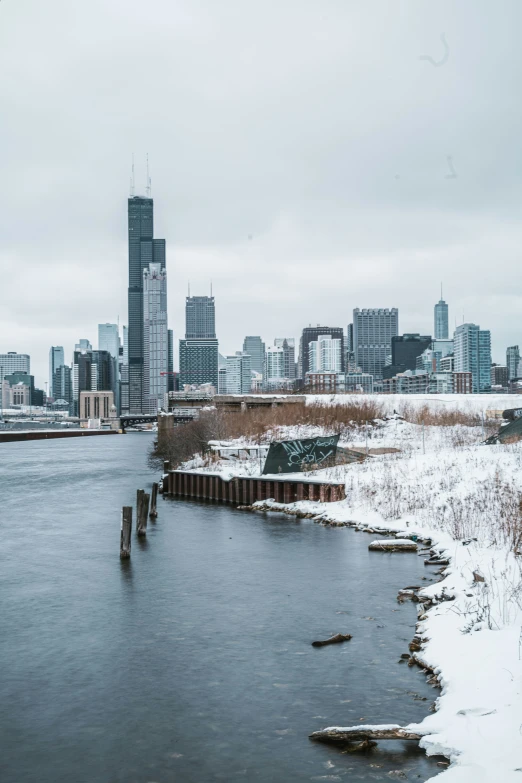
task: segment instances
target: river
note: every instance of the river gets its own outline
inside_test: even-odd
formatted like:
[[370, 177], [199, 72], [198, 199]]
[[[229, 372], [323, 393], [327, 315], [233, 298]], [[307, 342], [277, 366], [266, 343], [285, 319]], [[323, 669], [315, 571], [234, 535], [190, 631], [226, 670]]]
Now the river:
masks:
[[[148, 487], [155, 477], [145, 466], [151, 435], [138, 433], [121, 436], [4, 444], [0, 446], [1, 554], [0, 601], [0, 778], [5, 783], [199, 783], [215, 780], [276, 783], [318, 780], [372, 781], [402, 779], [423, 781], [442, 770], [412, 743], [381, 743], [370, 755], [350, 754], [307, 740], [310, 732], [326, 726], [420, 721], [437, 694], [419, 671], [398, 663], [414, 633], [415, 606], [396, 604], [397, 590], [429, 576], [420, 557], [410, 554], [368, 553], [369, 536], [346, 528], [330, 528], [278, 514], [255, 514], [216, 504], [159, 498], [159, 515], [143, 542], [133, 535], [131, 561], [118, 560], [121, 505], [132, 505], [137, 487]], [[318, 649], [309, 643], [337, 632], [353, 634], [351, 642]]]

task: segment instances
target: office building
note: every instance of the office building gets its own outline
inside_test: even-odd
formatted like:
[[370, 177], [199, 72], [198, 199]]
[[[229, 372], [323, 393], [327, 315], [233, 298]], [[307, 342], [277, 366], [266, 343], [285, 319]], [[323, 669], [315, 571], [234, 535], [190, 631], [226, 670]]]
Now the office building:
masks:
[[431, 336], [423, 335], [416, 333], [411, 333], [398, 336], [393, 336], [391, 341], [392, 361], [392, 365], [400, 365], [412, 371], [416, 369], [416, 359], [427, 349], [431, 349], [432, 340]]
[[491, 388], [491, 338], [489, 330], [481, 330], [477, 324], [465, 323], [456, 328], [454, 338], [454, 373], [461, 373], [470, 372], [472, 377], [472, 393], [488, 392]]
[[81, 338], [79, 341], [75, 346], [75, 351], [81, 351], [85, 352], [88, 351], [92, 351], [92, 345], [88, 339]]
[[54, 372], [60, 367], [64, 365], [64, 350], [62, 346], [54, 346], [50, 348], [49, 355], [49, 376], [48, 397], [55, 397], [53, 385], [54, 381]]
[[128, 327], [123, 325], [122, 332], [122, 348], [120, 356], [120, 411], [124, 413], [129, 413], [129, 376], [128, 353]]
[[67, 365], [63, 365], [56, 368], [53, 378], [53, 395], [55, 402], [66, 402], [70, 413], [73, 412], [72, 375], [71, 367]]
[[113, 392], [109, 390], [103, 391], [82, 391], [80, 394], [79, 406], [80, 412], [80, 418], [85, 420], [94, 419], [104, 419], [115, 418], [117, 415]]
[[164, 239], [155, 239], [153, 223], [153, 199], [148, 197], [134, 196], [128, 199], [129, 282], [128, 293], [128, 404], [129, 412], [133, 414], [142, 413], [144, 394], [144, 317], [143, 288], [144, 272], [151, 264], [158, 264], [162, 270], [166, 267], [166, 244]]
[[[10, 395], [12, 404], [17, 405], [36, 405], [37, 401], [37, 397], [35, 394], [34, 377], [28, 373], [18, 370], [6, 375], [4, 372], [3, 378], [9, 385], [11, 389]], [[13, 396], [12, 390], [16, 388], [16, 394]], [[25, 387], [26, 391], [22, 388]], [[23, 396], [23, 401], [21, 401]]]
[[442, 298], [442, 286], [441, 289], [441, 299], [434, 307], [434, 333], [435, 339], [446, 339], [449, 337], [448, 316], [448, 305]]
[[295, 345], [295, 338], [275, 338], [273, 346], [282, 348], [284, 352], [284, 377], [293, 380], [296, 378]]
[[181, 339], [179, 345], [179, 387], [181, 391], [186, 386], [199, 386], [203, 384], [209, 384], [217, 389], [219, 384], [218, 377], [218, 360], [219, 348], [217, 339]]
[[174, 343], [173, 330], [168, 328], [168, 372], [167, 385], [168, 391], [175, 391], [176, 380], [174, 372]]
[[453, 378], [453, 393], [458, 394], [469, 394], [473, 393], [473, 380], [471, 372], [464, 371], [456, 372], [452, 372]]
[[262, 374], [264, 369], [265, 345], [260, 336], [245, 336], [243, 343], [243, 352], [249, 354], [251, 358], [251, 367], [253, 371]]
[[353, 323], [349, 323], [347, 329], [346, 351], [351, 354], [354, 353], [354, 336]]
[[[519, 372], [520, 354], [519, 346], [515, 345], [507, 348], [506, 355], [506, 364], [508, 372], [508, 382], [518, 377]], [[0, 361], [1, 363], [1, 356]]]
[[20, 372], [27, 374], [30, 374], [30, 356], [26, 354], [19, 354], [16, 352], [8, 352], [4, 354], [0, 354], [0, 380], [13, 373]]
[[251, 358], [247, 353], [237, 351], [235, 355], [230, 355], [226, 357], [225, 380], [225, 393], [230, 394], [249, 394], [251, 390], [252, 379], [251, 368]]
[[338, 373], [342, 373], [342, 341], [338, 338], [333, 338], [328, 334], [326, 335], [319, 335], [317, 340], [309, 342], [309, 372], [314, 373], [323, 373], [327, 372]]
[[503, 388], [507, 388], [509, 379], [508, 376], [508, 368], [504, 365], [493, 364], [491, 367], [491, 386], [499, 386]]
[[112, 375], [114, 380], [114, 400], [118, 413], [121, 411], [120, 387], [120, 350], [121, 344], [118, 324], [107, 323], [98, 325], [98, 349], [109, 353], [111, 357], [113, 365]]
[[197, 339], [213, 339], [216, 337], [215, 324], [215, 301], [213, 296], [190, 296], [186, 298], [186, 331], [185, 338], [190, 340]]
[[441, 357], [439, 364], [439, 368], [438, 368], [440, 372], [454, 372], [454, 357], [453, 353], [448, 355]]
[[179, 347], [179, 387], [182, 391], [185, 386], [199, 386], [203, 384], [209, 384], [217, 390], [219, 386], [219, 345], [215, 333], [215, 304], [214, 297], [189, 297], [186, 300], [185, 316], [186, 322], [185, 340], [180, 340]]
[[72, 396], [73, 400], [72, 411], [75, 416], [79, 416], [79, 405], [80, 391], [92, 391], [92, 384], [91, 380], [92, 372], [92, 350], [82, 349], [78, 349], [73, 352], [72, 373]]
[[333, 339], [337, 339], [341, 340], [341, 372], [345, 371], [344, 333], [342, 327], [327, 327], [319, 325], [315, 327], [310, 326], [303, 329], [302, 335], [300, 339], [298, 373], [299, 378], [304, 379], [306, 375], [310, 370], [309, 359], [309, 346], [310, 342], [315, 341], [321, 336], [330, 335]]
[[168, 367], [169, 363], [168, 352], [167, 301], [167, 278], [165, 268], [156, 263], [152, 263], [143, 271], [143, 289], [144, 323], [143, 333], [144, 341], [143, 399], [142, 408], [143, 413], [155, 414], [162, 407], [165, 394], [168, 392]]
[[399, 314], [397, 308], [385, 309], [362, 309], [356, 308], [353, 312], [353, 333], [355, 360], [356, 366], [361, 368], [363, 372], [373, 375], [376, 380], [382, 380], [386, 357], [392, 353], [392, 338], [398, 335], [398, 325]]

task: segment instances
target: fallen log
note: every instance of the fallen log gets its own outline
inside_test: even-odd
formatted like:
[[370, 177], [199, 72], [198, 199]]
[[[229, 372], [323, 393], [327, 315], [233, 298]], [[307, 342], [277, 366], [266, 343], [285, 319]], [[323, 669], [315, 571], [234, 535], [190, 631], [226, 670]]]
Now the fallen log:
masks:
[[449, 560], [445, 559], [430, 559], [424, 561], [424, 565], [443, 566], [449, 565]]
[[404, 728], [398, 725], [361, 725], [363, 726], [341, 727], [330, 727], [313, 733], [309, 735], [310, 739], [317, 741], [334, 744], [339, 743], [362, 742], [377, 740], [420, 740], [423, 735], [417, 731], [412, 730], [407, 727]]
[[349, 634], [345, 635], [339, 633], [325, 640], [320, 640], [312, 642], [312, 646], [317, 647], [321, 647], [327, 645], [345, 642], [348, 641], [353, 637]]
[[417, 551], [418, 548], [416, 543], [408, 539], [384, 539], [382, 540], [377, 540], [371, 543], [368, 547], [370, 551]]

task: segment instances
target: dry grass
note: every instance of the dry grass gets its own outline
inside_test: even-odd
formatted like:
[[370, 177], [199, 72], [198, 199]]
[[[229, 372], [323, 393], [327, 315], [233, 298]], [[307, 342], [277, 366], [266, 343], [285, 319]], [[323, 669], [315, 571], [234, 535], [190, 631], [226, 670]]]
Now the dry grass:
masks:
[[482, 424], [482, 417], [478, 414], [453, 408], [440, 407], [434, 408], [428, 405], [420, 407], [414, 406], [406, 401], [400, 408], [398, 412], [405, 420], [415, 424], [423, 424], [427, 426], [452, 426], [461, 425], [474, 427]]

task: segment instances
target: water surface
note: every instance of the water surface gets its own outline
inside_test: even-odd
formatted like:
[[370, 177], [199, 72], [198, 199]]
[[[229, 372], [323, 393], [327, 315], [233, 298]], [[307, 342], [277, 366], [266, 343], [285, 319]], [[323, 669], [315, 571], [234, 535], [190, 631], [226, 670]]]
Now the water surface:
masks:
[[[0, 730], [1, 734], [0, 777], [6, 783], [198, 783], [215, 780], [244, 780], [271, 783], [317, 780], [390, 780], [389, 771], [402, 770], [409, 780], [423, 781], [441, 770], [411, 743], [382, 743], [371, 755], [352, 755], [308, 740], [308, 733], [328, 725], [421, 721], [436, 694], [419, 671], [397, 663], [414, 633], [414, 606], [396, 604], [397, 591], [426, 577], [422, 559], [410, 554], [368, 553], [369, 536], [344, 528], [328, 528], [276, 514], [253, 514], [216, 504], [160, 499], [158, 521], [150, 524], [145, 543], [133, 537], [131, 562], [119, 562], [120, 506], [133, 503], [137, 487], [147, 487], [155, 477], [146, 467], [145, 456], [152, 437], [146, 433], [128, 436], [0, 444], [1, 553], [0, 588]], [[319, 649], [311, 648], [311, 641], [339, 632], [353, 634], [351, 642]]]

